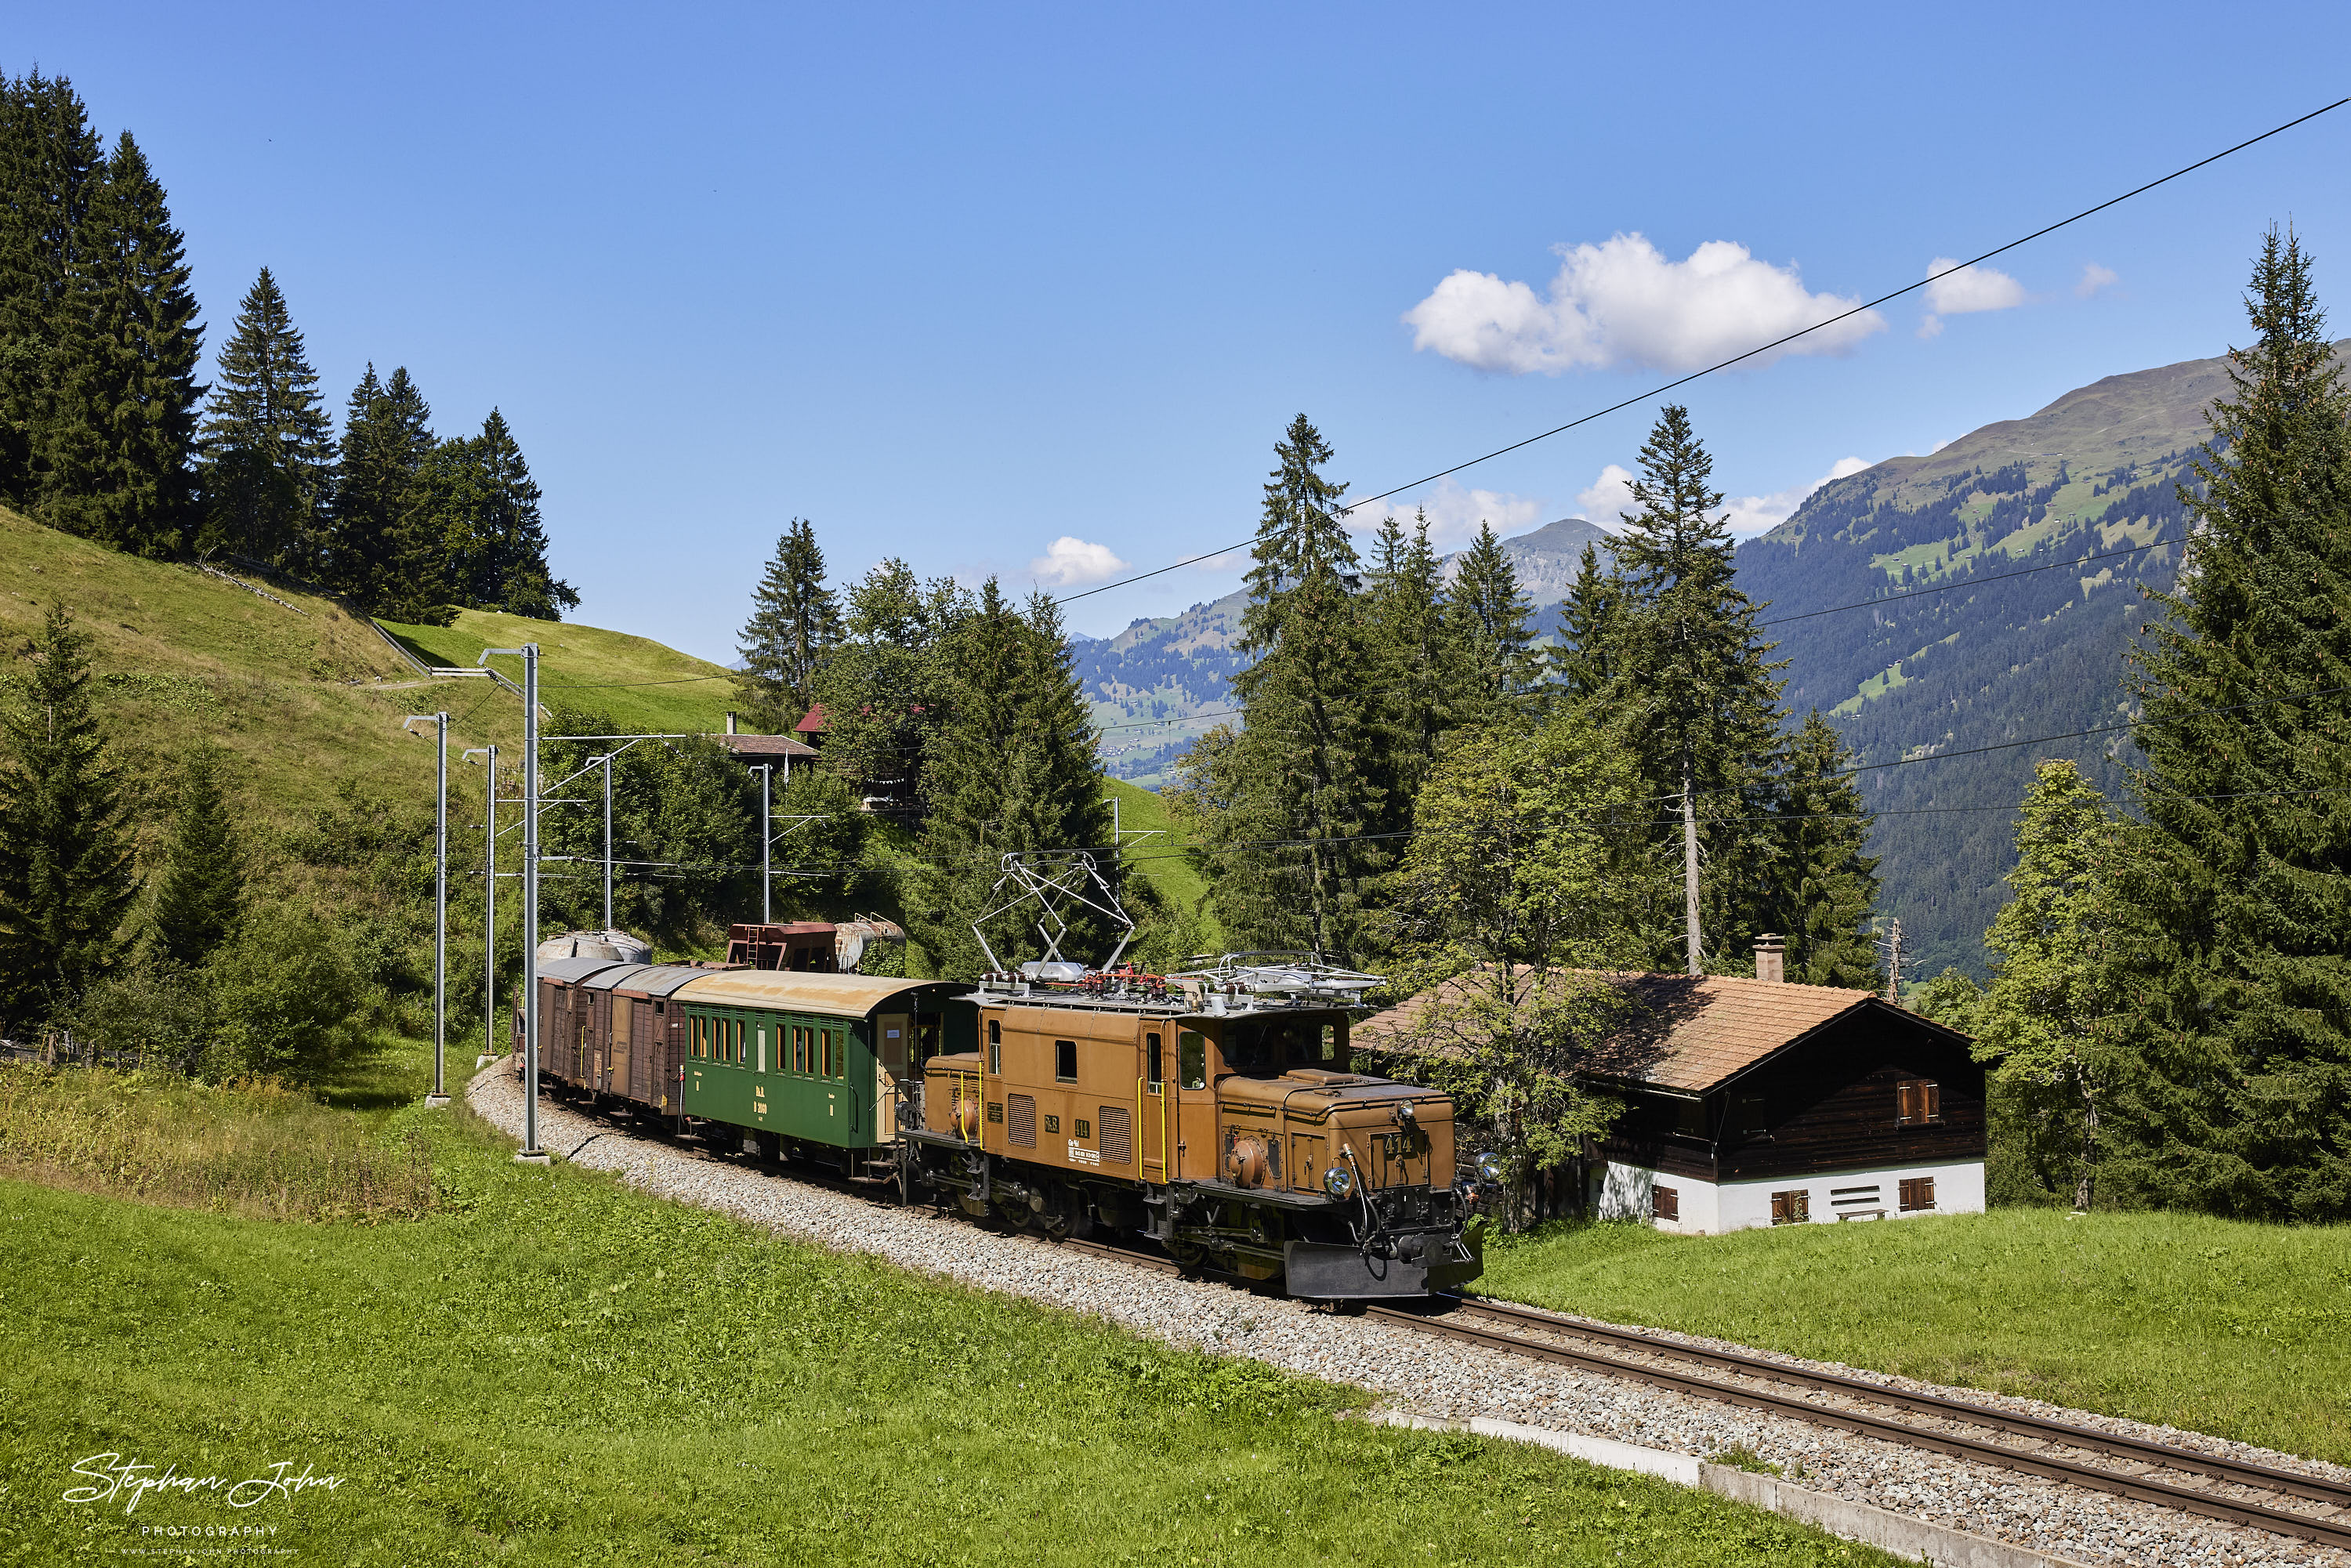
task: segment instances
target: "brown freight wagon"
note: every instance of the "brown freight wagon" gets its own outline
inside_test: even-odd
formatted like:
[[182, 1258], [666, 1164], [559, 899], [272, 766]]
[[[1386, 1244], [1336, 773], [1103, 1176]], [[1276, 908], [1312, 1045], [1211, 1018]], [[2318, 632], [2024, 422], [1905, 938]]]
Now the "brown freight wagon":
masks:
[[[687, 1054], [684, 1012], [671, 1002], [679, 987], [721, 970], [696, 965], [638, 965], [592, 957], [572, 957], [545, 961], [538, 967], [541, 1026], [540, 1074], [565, 1090], [624, 1098], [660, 1113], [675, 1110], [679, 1072]], [[518, 1010], [515, 1021], [515, 1070], [523, 1071], [523, 1024]]]

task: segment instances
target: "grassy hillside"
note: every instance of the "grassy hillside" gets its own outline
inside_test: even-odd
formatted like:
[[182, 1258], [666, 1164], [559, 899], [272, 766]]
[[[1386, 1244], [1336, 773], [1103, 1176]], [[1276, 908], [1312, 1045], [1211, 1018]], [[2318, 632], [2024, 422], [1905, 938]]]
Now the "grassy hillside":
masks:
[[[599, 709], [628, 732], [709, 733], [723, 731], [726, 710], [737, 706], [731, 672], [643, 637], [569, 623], [556, 623], [492, 612], [463, 611], [447, 628], [388, 623], [388, 628], [430, 665], [473, 666], [486, 647], [517, 647], [535, 641], [540, 645], [541, 701], [549, 706], [582, 706]], [[491, 664], [519, 685], [523, 664], [518, 657], [498, 657]]]
[[1499, 1296], [1621, 1322], [1646, 1323], [1953, 1385], [1974, 1386], [2215, 1434], [2343, 1464], [2351, 1459], [2351, 1233], [2341, 1228], [2274, 1227], [2178, 1214], [2070, 1214], [2004, 1209], [1992, 1214], [1752, 1230], [1709, 1238], [1674, 1237], [1628, 1223], [1552, 1228], [1532, 1238], [1489, 1244], [1483, 1290]]
[[[1123, 779], [1109, 779], [1111, 791], [1119, 800], [1119, 821], [1130, 863], [1179, 911], [1197, 914], [1201, 923], [1203, 950], [1219, 950], [1225, 940], [1222, 927], [1205, 905], [1206, 882], [1187, 859], [1165, 803], [1156, 792]], [[1137, 835], [1144, 831], [1155, 831], [1155, 836], [1143, 839]]]
[[[1711, 1496], [1516, 1447], [1332, 1418], [1364, 1395], [1143, 1342], [1086, 1319], [813, 1249], [573, 1169], [517, 1167], [507, 1141], [457, 1108], [400, 1113], [382, 1132], [389, 1144], [430, 1151], [439, 1207], [425, 1219], [370, 1225], [270, 1222], [0, 1182], [0, 1559], [35, 1563], [172, 1548], [142, 1529], [274, 1526], [266, 1550], [336, 1563], [1008, 1563], [1425, 1562], [1440, 1563], [1885, 1564], [1891, 1559]], [[76, 1464], [100, 1453], [197, 1478], [267, 1476], [272, 1463], [340, 1483], [230, 1509], [222, 1491], [70, 1502]]]
[[92, 639], [99, 702], [135, 811], [160, 796], [185, 749], [205, 739], [219, 745], [232, 759], [224, 779], [243, 801], [277, 814], [326, 803], [340, 779], [407, 779], [429, 750], [402, 737], [401, 715], [434, 699], [406, 687], [409, 669], [364, 622], [316, 597], [276, 590], [293, 608], [270, 601], [191, 567], [140, 560], [51, 530], [0, 508], [0, 676], [21, 678], [34, 633], [51, 602], [62, 602]]

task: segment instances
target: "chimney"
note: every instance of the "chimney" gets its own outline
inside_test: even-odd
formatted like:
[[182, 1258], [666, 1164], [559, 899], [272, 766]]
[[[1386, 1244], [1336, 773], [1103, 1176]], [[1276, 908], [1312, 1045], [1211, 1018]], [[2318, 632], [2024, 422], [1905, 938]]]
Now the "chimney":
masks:
[[737, 712], [730, 710], [726, 713], [726, 735], [733, 736], [737, 734]]
[[1754, 959], [1755, 977], [1758, 980], [1774, 983], [1784, 983], [1784, 939], [1778, 935], [1761, 934], [1757, 937]]

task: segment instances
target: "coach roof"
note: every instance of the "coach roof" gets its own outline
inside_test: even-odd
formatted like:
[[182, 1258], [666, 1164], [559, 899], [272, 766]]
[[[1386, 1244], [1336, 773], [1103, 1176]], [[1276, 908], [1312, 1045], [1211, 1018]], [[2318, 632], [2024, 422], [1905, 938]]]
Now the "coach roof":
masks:
[[703, 1005], [734, 1006], [862, 1019], [892, 999], [914, 992], [950, 986], [959, 992], [969, 988], [956, 983], [899, 977], [788, 970], [737, 970], [707, 974], [683, 986], [674, 993], [682, 1000]]

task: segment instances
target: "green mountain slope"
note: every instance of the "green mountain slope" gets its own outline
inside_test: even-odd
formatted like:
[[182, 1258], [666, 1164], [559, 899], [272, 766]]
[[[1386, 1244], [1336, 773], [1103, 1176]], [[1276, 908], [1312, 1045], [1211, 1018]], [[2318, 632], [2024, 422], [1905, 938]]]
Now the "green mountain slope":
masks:
[[[2151, 609], [2142, 591], [2172, 587], [2187, 518], [2177, 492], [2206, 433], [2204, 412], [2227, 383], [2217, 358], [2115, 376], [2069, 393], [2028, 418], [1990, 424], [1925, 457], [1900, 457], [1822, 487], [1782, 526], [1740, 549], [1739, 582], [1759, 601], [1787, 668], [1787, 699], [1795, 714], [1818, 706], [1868, 766], [1860, 781], [1879, 818], [1873, 848], [1883, 856], [1883, 912], [1900, 918], [1914, 976], [1949, 965], [1982, 971], [1981, 931], [2002, 900], [2015, 806], [2038, 759], [2070, 757], [2116, 800], [2130, 751], [2126, 736], [2126, 652]], [[1996, 747], [2006, 748], [1940, 761], [1918, 759]], [[2093, 728], [2105, 733], [2014, 746]], [[1813, 613], [1868, 600], [1867, 608]]]

